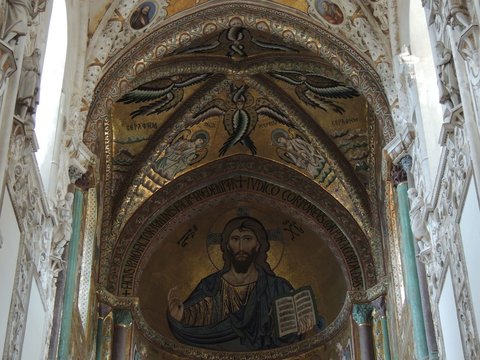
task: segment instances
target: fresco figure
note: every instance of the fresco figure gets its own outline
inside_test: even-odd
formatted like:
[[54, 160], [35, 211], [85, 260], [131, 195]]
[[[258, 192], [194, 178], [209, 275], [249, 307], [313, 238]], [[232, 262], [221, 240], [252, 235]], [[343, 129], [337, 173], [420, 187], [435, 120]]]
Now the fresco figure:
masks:
[[173, 180], [176, 174], [182, 171], [191, 165], [199, 161], [205, 157], [207, 152], [206, 146], [208, 142], [208, 135], [206, 132], [200, 131], [194, 134], [191, 139], [186, 139], [185, 137], [188, 131], [180, 133], [165, 151], [165, 155], [155, 162], [153, 166], [154, 170], [158, 172], [163, 177], [169, 180]]
[[317, 10], [324, 19], [328, 22], [334, 25], [338, 25], [342, 23], [344, 19], [343, 13], [339, 7], [335, 4], [330, 1], [326, 0], [318, 0], [316, 6], [317, 4]]
[[311, 177], [315, 179], [320, 173], [325, 166], [326, 161], [311, 144], [304, 139], [298, 134], [293, 133], [289, 135], [287, 132], [281, 129], [276, 129], [272, 134], [273, 143], [278, 146], [277, 153], [282, 159], [295, 165], [300, 168], [305, 170], [309, 173]]
[[133, 29], [138, 30], [143, 28], [149, 24], [155, 12], [155, 6], [152, 2], [147, 2], [139, 6], [133, 13], [130, 19], [130, 24]]
[[179, 341], [186, 344], [219, 350], [236, 351], [247, 351], [273, 348], [292, 343], [300, 339], [302, 334], [314, 327], [314, 319], [304, 321], [300, 324], [298, 333], [289, 334], [282, 337], [276, 335], [273, 313], [273, 300], [281, 296], [287, 295], [293, 291], [292, 285], [286, 280], [275, 275], [267, 261], [267, 253], [270, 247], [267, 232], [262, 224], [257, 219], [247, 216], [231, 219], [225, 226], [222, 234], [220, 246], [223, 254], [224, 265], [222, 269], [202, 279], [187, 299], [183, 302], [177, 294], [176, 288], [171, 289], [168, 294], [168, 321], [172, 332]]

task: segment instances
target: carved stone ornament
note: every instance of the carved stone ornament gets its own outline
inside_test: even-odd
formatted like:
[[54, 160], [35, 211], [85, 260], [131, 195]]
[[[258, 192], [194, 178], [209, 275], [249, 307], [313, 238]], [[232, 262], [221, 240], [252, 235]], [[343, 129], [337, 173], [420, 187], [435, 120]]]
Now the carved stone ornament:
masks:
[[[464, 298], [457, 310], [457, 315], [460, 320], [460, 330], [465, 352], [466, 358], [475, 360], [479, 354], [478, 335], [472, 321], [473, 310], [469, 294], [469, 286], [466, 280], [466, 267], [461, 242], [458, 218], [471, 172], [471, 161], [469, 149], [465, 136], [463, 113], [461, 107], [457, 107], [450, 113], [449, 122], [444, 125], [442, 136], [442, 144], [445, 148], [441, 162], [441, 173], [439, 177], [433, 199], [434, 203], [433, 210], [423, 215], [426, 206], [422, 204], [421, 195], [412, 193], [411, 215], [414, 237], [422, 242], [420, 258], [426, 264], [426, 268], [434, 325], [438, 343], [442, 343], [438, 305], [444, 280], [448, 270], [452, 272], [454, 291], [457, 299]], [[421, 224], [420, 219], [426, 216], [426, 225]], [[417, 155], [413, 161], [418, 161]], [[424, 232], [426, 227], [428, 233]], [[439, 352], [443, 351], [441, 346]], [[416, 176], [420, 178], [418, 172]]]
[[458, 44], [458, 50], [465, 61], [468, 73], [469, 82], [471, 86], [473, 100], [473, 105], [478, 115], [480, 108], [480, 36], [480, 29], [479, 25], [471, 25], [465, 29], [460, 36]]
[[29, 298], [29, 292], [33, 279], [36, 278], [41, 297], [47, 309], [47, 324], [51, 324], [51, 318], [55, 294], [55, 287], [52, 282], [52, 273], [49, 257], [51, 246], [50, 242], [54, 225], [53, 216], [50, 212], [42, 186], [39, 171], [35, 161], [31, 141], [27, 136], [23, 124], [15, 121], [9, 155], [9, 164], [7, 170], [7, 184], [21, 233], [20, 256], [15, 277], [14, 292], [7, 329], [6, 342], [7, 346], [4, 351], [5, 358], [13, 359], [20, 358]]
[[[435, 184], [429, 189], [430, 175], [424, 172], [426, 154], [418, 142], [414, 142], [412, 171], [416, 188], [410, 191], [412, 228], [414, 236], [419, 243], [420, 251], [419, 257], [425, 264], [427, 280], [436, 337], [439, 345], [439, 358], [443, 358], [443, 343], [438, 303], [445, 278], [449, 269], [452, 275], [462, 342], [466, 359], [477, 359], [480, 353], [478, 332], [472, 320], [473, 309], [471, 304], [469, 284], [466, 278], [466, 270], [458, 220], [472, 170], [471, 158], [464, 127], [464, 118], [457, 74], [465, 71], [461, 63], [455, 63], [462, 57], [454, 57], [457, 49], [465, 61], [469, 79], [472, 96], [478, 99], [478, 88], [473, 84], [478, 83], [478, 32], [472, 24], [468, 9], [474, 2], [461, 0], [423, 0], [430, 30], [431, 41], [435, 45], [434, 58], [437, 68], [439, 92], [444, 111], [444, 117], [440, 135], [440, 144], [443, 148]], [[416, 99], [408, 99], [414, 103]], [[475, 107], [478, 101], [473, 101]]]
[[2, 96], [5, 90], [6, 81], [10, 76], [12, 74], [17, 70], [16, 62], [15, 61], [13, 52], [10, 47], [6, 45], [3, 41], [0, 41], [0, 97]]
[[64, 249], [70, 240], [72, 232], [72, 215], [73, 193], [67, 193], [64, 199], [60, 200], [56, 207], [56, 213], [57, 217], [56, 222], [56, 226], [53, 234], [52, 245], [52, 250], [50, 256], [51, 265], [54, 279], [57, 279], [59, 272], [65, 268], [64, 266], [65, 262], [63, 258]]
[[4, 17], [4, 21], [3, 31], [1, 35], [2, 40], [8, 43], [10, 42], [17, 41], [19, 37], [26, 36], [28, 29], [28, 21], [33, 10], [34, 2], [30, 0], [23, 0], [19, 1], [11, 0], [5, 0]]
[[435, 48], [436, 50], [436, 63], [438, 71], [438, 77], [439, 81], [438, 83], [440, 94], [439, 102], [442, 104], [447, 104], [452, 108], [460, 103], [460, 94], [452, 52], [443, 41], [437, 41]]
[[38, 104], [40, 72], [40, 61], [41, 55], [39, 49], [35, 49], [30, 55], [24, 57], [22, 64], [22, 73], [21, 73], [19, 86], [15, 113], [23, 119], [25, 124], [27, 122], [30, 128], [34, 129], [35, 125], [33, 121], [33, 115], [35, 112], [36, 105]]
[[352, 316], [355, 322], [359, 325], [365, 324], [369, 324], [371, 322], [372, 318], [372, 311], [374, 310], [374, 306], [370, 304], [354, 304], [353, 307], [352, 312]]
[[401, 160], [408, 152], [415, 138], [415, 132], [411, 124], [407, 124], [404, 130], [401, 134], [396, 136], [392, 141], [384, 147], [393, 163], [396, 164], [401, 161]]
[[423, 198], [418, 192], [415, 188], [408, 189], [408, 194], [410, 201], [410, 211], [409, 211], [411, 222], [412, 232], [414, 237], [418, 244], [420, 250], [420, 254], [430, 251], [431, 247], [429, 234], [426, 225], [425, 216], [426, 218], [426, 209]]
[[11, 45], [17, 45], [20, 37], [27, 36], [31, 28], [31, 22], [40, 12], [44, 12], [46, 8], [46, 0], [6, 0], [2, 2], [0, 18], [0, 22], [2, 26], [0, 35], [0, 39]]

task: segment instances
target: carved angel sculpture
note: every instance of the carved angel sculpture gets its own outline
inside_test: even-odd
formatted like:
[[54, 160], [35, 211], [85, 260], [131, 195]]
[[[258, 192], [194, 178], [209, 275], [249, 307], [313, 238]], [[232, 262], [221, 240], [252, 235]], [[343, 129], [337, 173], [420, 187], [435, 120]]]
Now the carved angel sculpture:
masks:
[[417, 190], [415, 188], [411, 188], [408, 190], [408, 194], [410, 201], [410, 213], [412, 232], [415, 240], [419, 242], [419, 246], [421, 247], [421, 251], [428, 247], [429, 239], [429, 234], [424, 219], [425, 206], [424, 202], [423, 197], [419, 195]]

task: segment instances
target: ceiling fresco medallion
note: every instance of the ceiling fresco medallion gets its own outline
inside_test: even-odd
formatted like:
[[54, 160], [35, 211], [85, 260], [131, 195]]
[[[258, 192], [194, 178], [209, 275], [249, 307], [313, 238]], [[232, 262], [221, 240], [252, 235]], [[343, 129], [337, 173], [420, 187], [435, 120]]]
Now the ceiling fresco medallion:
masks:
[[139, 30], [149, 25], [152, 20], [156, 14], [157, 10], [157, 6], [154, 2], [145, 2], [140, 5], [135, 9], [130, 17], [129, 21], [131, 28], [135, 30]]
[[327, 0], [315, 0], [315, 7], [316, 11], [320, 14], [321, 18], [325, 20], [329, 23], [333, 25], [339, 25], [343, 23], [344, 19], [344, 15], [341, 9], [338, 5], [331, 1]]

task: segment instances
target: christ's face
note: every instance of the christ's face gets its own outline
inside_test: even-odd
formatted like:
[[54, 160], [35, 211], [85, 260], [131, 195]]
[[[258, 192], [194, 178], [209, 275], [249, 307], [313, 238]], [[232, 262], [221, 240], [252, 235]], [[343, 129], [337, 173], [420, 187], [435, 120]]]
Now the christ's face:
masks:
[[260, 245], [254, 232], [248, 229], [239, 228], [234, 230], [229, 237], [227, 244], [227, 250], [231, 258], [232, 264], [234, 268], [237, 272], [246, 273], [253, 262], [260, 247]]

